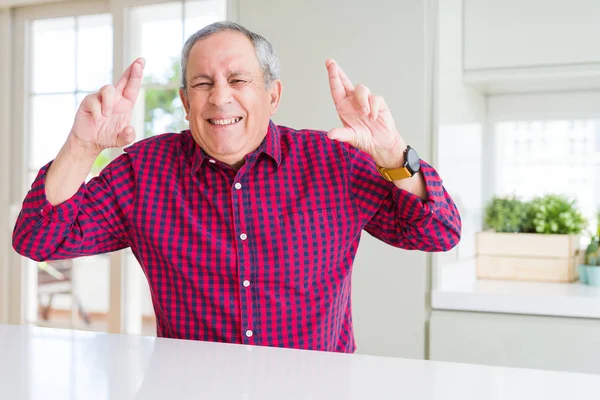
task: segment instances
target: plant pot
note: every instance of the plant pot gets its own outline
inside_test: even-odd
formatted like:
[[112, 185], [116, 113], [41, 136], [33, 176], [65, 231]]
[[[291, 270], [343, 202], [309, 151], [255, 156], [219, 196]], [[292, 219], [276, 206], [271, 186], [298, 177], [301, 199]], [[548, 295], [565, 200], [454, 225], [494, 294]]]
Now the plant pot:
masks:
[[477, 264], [477, 278], [482, 279], [492, 279], [561, 282], [571, 282], [577, 280], [577, 265], [583, 262], [583, 253], [579, 249], [579, 235], [532, 234], [528, 233], [498, 233], [485, 231], [477, 233], [476, 240]]
[[588, 279], [588, 275], [587, 272], [589, 267], [590, 269], [590, 266], [582, 264], [579, 264], [577, 267], [579, 277], [579, 281], [583, 284], [587, 284], [589, 283]]
[[600, 266], [586, 266], [587, 271], [588, 284], [592, 286], [600, 286]]

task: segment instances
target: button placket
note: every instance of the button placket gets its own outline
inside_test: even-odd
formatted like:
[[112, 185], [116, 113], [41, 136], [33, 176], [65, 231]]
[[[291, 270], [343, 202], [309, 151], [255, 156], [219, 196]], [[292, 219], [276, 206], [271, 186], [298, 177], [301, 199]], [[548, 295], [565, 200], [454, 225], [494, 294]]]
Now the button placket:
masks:
[[247, 213], [249, 205], [244, 200], [246, 192], [242, 191], [243, 186], [242, 182], [245, 170], [241, 169], [236, 175], [233, 181], [230, 195], [234, 206], [235, 226], [235, 230], [237, 234], [238, 246], [239, 273], [238, 277], [241, 284], [239, 288], [242, 301], [242, 311], [241, 320], [242, 334], [245, 342], [249, 344], [254, 343], [254, 333], [252, 329], [254, 323], [253, 310], [253, 297], [250, 280], [245, 278], [250, 278], [251, 274], [251, 265], [252, 261], [249, 251], [249, 236], [247, 231], [245, 211]]

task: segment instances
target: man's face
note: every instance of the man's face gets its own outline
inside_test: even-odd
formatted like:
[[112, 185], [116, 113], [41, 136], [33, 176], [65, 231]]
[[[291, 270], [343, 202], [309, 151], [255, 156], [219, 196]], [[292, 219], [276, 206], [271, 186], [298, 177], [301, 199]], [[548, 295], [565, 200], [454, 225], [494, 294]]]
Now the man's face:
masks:
[[187, 97], [181, 89], [180, 94], [184, 105], [192, 134], [197, 143], [211, 156], [232, 166], [240, 166], [243, 162], [244, 156], [257, 148], [266, 135], [270, 118], [277, 109], [281, 92], [281, 82], [275, 81], [266, 89], [262, 70], [257, 59], [252, 42], [241, 33], [232, 31], [224, 31], [212, 35], [195, 43], [189, 55], [186, 77], [187, 87]]

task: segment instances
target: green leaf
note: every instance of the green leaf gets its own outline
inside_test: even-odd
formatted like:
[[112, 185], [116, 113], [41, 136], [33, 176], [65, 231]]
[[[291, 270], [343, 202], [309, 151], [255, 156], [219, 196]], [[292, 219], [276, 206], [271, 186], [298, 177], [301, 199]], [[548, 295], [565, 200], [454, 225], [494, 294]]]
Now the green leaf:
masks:
[[[486, 205], [484, 216], [484, 225], [486, 229], [492, 229], [498, 232], [534, 232], [542, 234], [579, 234], [587, 227], [587, 222], [577, 207], [576, 202], [563, 195], [549, 194], [544, 196], [535, 198], [528, 202], [523, 201], [514, 197], [495, 197]], [[598, 236], [600, 236], [600, 223], [598, 229]]]

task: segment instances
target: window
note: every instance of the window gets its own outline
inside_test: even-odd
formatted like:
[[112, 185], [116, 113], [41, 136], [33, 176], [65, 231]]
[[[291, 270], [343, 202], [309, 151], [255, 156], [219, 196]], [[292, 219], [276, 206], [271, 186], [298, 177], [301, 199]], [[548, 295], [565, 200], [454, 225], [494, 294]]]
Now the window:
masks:
[[[19, 182], [16, 191], [25, 193], [41, 167], [55, 157], [68, 135], [77, 109], [85, 96], [98, 91], [102, 86], [116, 81], [130, 62], [142, 55], [146, 60], [145, 78], [132, 118], [138, 139], [166, 132], [178, 132], [187, 127], [178, 91], [181, 84], [180, 67], [180, 52], [186, 38], [209, 23], [226, 19], [227, 0], [180, 1], [124, 0], [115, 2], [103, 1], [77, 1], [26, 7], [15, 11], [14, 37], [15, 81], [13, 95], [15, 106], [15, 130], [20, 133], [10, 144], [14, 156], [12, 173]], [[21, 322], [68, 327], [74, 325], [78, 328], [104, 331], [153, 334], [153, 311], [148, 286], [141, 270], [129, 250], [118, 254], [78, 258], [70, 264], [38, 263], [23, 259], [15, 253], [10, 253], [11, 263], [25, 265], [14, 276], [15, 297], [21, 302], [11, 301], [11, 313]], [[69, 285], [49, 287], [58, 276], [75, 282], [76, 296], [54, 296], [49, 315], [42, 315], [51, 293], [69, 289]], [[111, 150], [100, 155], [89, 178], [100, 171], [119, 151]], [[22, 199], [15, 195], [11, 199], [11, 209], [18, 210]], [[113, 20], [120, 22], [113, 28]]]
[[600, 204], [600, 173], [599, 169], [600, 139], [600, 111], [597, 107], [600, 101], [600, 92], [584, 92], [494, 96], [490, 98], [488, 103], [490, 138], [494, 154], [491, 155], [490, 171], [486, 175], [493, 184], [489, 185], [490, 191], [486, 197], [493, 195], [514, 195], [527, 199], [548, 193], [562, 194], [574, 199], [588, 221], [591, 228], [595, 226], [596, 213]]
[[[69, 134], [78, 107], [85, 96], [96, 91], [102, 86], [112, 81], [113, 56], [113, 35], [112, 18], [110, 14], [97, 14], [50, 18], [33, 19], [29, 27], [31, 46], [28, 50], [31, 63], [30, 75], [25, 79], [29, 88], [28, 99], [27, 172], [28, 185], [34, 180], [40, 168], [55, 157]], [[58, 262], [41, 262], [27, 261], [30, 278], [27, 283], [26, 322], [49, 326], [75, 326], [79, 328], [103, 331], [107, 330], [105, 319], [95, 319], [94, 314], [108, 311], [109, 261], [107, 254]], [[94, 165], [92, 175], [97, 173], [110, 161], [107, 152], [103, 152]]]
[[594, 220], [600, 192], [598, 164], [599, 154], [600, 120], [586, 119], [573, 119], [569, 120], [539, 120], [496, 123], [494, 127], [496, 140], [496, 193], [500, 195], [515, 195], [527, 199], [548, 193], [564, 194], [577, 201], [579, 207], [589, 221]]
[[[526, 200], [545, 194], [563, 194], [574, 200], [589, 224], [589, 231], [593, 232], [596, 225], [597, 212], [600, 208], [600, 111], [597, 106], [600, 102], [600, 92], [589, 92], [493, 95], [487, 99], [487, 121], [483, 124], [440, 125], [437, 135], [437, 161], [438, 169], [461, 214], [463, 225], [461, 243], [451, 252], [436, 255], [436, 265], [441, 267], [436, 276], [438, 286], [462, 282], [475, 282], [476, 233], [482, 229], [484, 207], [493, 196], [516, 196]], [[584, 231], [582, 245], [587, 239]]]
[[[31, 132], [28, 158], [29, 182], [32, 182], [40, 168], [55, 157], [69, 134], [76, 111], [85, 96], [96, 91], [102, 86], [112, 81], [113, 50], [112, 43], [112, 18], [110, 14], [96, 14], [80, 16], [34, 20], [31, 25], [31, 70], [29, 101], [30, 106], [29, 121]], [[98, 173], [110, 160], [104, 152], [97, 160], [92, 173]]]
[[[179, 94], [181, 83], [181, 50], [186, 39], [198, 30], [211, 23], [226, 19], [226, 2], [219, 0], [175, 2], [134, 7], [130, 11], [130, 33], [132, 40], [129, 53], [131, 61], [140, 55], [146, 59], [143, 87], [140, 95], [139, 106], [144, 112], [139, 111], [135, 127], [139, 138], [151, 136], [167, 132], [178, 132], [188, 128]], [[143, 113], [143, 123], [140, 121]]]
[[[17, 131], [24, 131], [23, 140], [15, 140], [13, 146], [17, 156], [13, 173], [23, 181], [23, 190], [29, 188], [40, 168], [54, 158], [69, 134], [77, 109], [85, 96], [98, 91], [103, 85], [114, 83], [129, 63], [139, 56], [146, 58], [145, 77], [132, 119], [138, 139], [166, 132], [178, 132], [187, 127], [178, 91], [181, 84], [180, 61], [182, 45], [188, 36], [212, 22], [226, 19], [227, 0], [185, 1], [124, 0], [120, 2], [96, 1], [66, 2], [20, 9], [16, 11], [15, 42], [24, 44], [13, 48], [17, 67], [16, 82], [14, 93]], [[22, 303], [11, 305], [21, 320], [30, 323], [105, 331], [153, 334], [153, 310], [147, 283], [130, 251], [120, 253], [125, 257], [104, 255], [78, 258], [67, 263], [36, 263], [11, 254], [16, 263], [23, 262], [25, 266], [19, 273], [18, 293]], [[96, 161], [89, 178], [98, 173], [119, 151], [104, 151]], [[75, 296], [55, 295], [46, 314], [51, 292], [70, 295], [74, 290]], [[123, 22], [124, 31], [113, 27], [113, 20]], [[21, 199], [15, 199], [12, 208], [19, 209]], [[121, 303], [115, 296], [119, 295], [125, 300]], [[109, 312], [109, 303], [115, 306]]]

